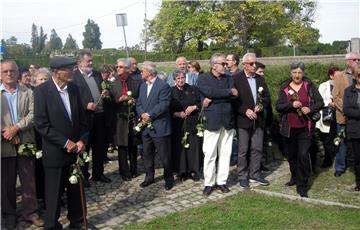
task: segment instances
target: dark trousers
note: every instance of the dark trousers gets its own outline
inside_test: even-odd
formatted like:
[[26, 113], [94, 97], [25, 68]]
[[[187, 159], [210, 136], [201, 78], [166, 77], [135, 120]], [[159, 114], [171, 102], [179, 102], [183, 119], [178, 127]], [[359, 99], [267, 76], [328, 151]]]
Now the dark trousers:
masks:
[[311, 173], [310, 156], [309, 151], [311, 144], [311, 137], [308, 133], [308, 127], [304, 128], [291, 128], [290, 134], [290, 138], [284, 138], [284, 143], [285, 151], [289, 163], [291, 174], [292, 179], [295, 179], [297, 186], [306, 186], [308, 182]]
[[37, 213], [38, 209], [37, 201], [36, 197], [35, 174], [35, 159], [30, 157], [22, 156], [16, 156], [18, 157], [1, 158], [1, 203], [2, 213], [6, 216], [16, 216], [16, 177], [18, 172], [21, 185], [22, 193], [22, 200], [21, 204], [22, 208], [22, 215], [24, 219], [30, 221], [39, 217]]
[[323, 163], [321, 163], [325, 166], [331, 166], [333, 163], [335, 155], [335, 151], [336, 149], [333, 142], [335, 137], [336, 137], [336, 123], [334, 122], [333, 121], [334, 125], [332, 124], [330, 128], [330, 132], [328, 133], [324, 133], [320, 131], [318, 132], [319, 136], [324, 148], [324, 156]]
[[[99, 113], [95, 113], [93, 118], [92, 125], [90, 128], [90, 132], [88, 144], [86, 147], [86, 151], [89, 152], [91, 147], [92, 153], [92, 178], [98, 178], [103, 175], [104, 171], [104, 167], [103, 163], [106, 155], [108, 146], [107, 147], [106, 134], [105, 121], [105, 117], [103, 112]], [[83, 175], [88, 179], [90, 175], [88, 171], [89, 164], [87, 162], [82, 168]]]
[[352, 146], [353, 148], [354, 164], [354, 168], [356, 181], [356, 185], [359, 186], [360, 186], [360, 139], [351, 139]]
[[152, 137], [148, 135], [142, 135], [143, 145], [143, 156], [145, 172], [146, 172], [145, 181], [150, 181], [154, 179], [155, 168], [154, 167], [155, 151], [155, 147], [160, 157], [162, 164], [164, 168], [164, 180], [167, 182], [172, 182], [174, 179], [172, 174], [171, 161], [171, 141], [170, 136], [160, 137]]
[[[69, 181], [70, 172], [69, 174], [69, 165], [61, 168], [54, 168], [44, 167], [45, 177], [45, 197], [46, 207], [45, 218], [45, 222], [44, 229], [62, 229], [61, 225], [58, 221], [60, 214], [61, 207], [60, 206], [60, 200], [65, 187], [66, 188], [67, 202], [67, 206], [68, 210], [67, 217], [70, 221], [70, 227], [75, 228], [81, 226], [83, 222], [83, 218], [81, 202], [80, 193], [80, 181], [76, 184], [71, 184]], [[83, 194], [84, 199], [85, 201], [85, 194]], [[86, 200], [85, 205], [86, 207]]]
[[[132, 175], [136, 175], [137, 173], [137, 147], [132, 145], [128, 146], [118, 146], [118, 155], [119, 171], [120, 175], [125, 177], [129, 177]], [[128, 161], [129, 159], [130, 164], [130, 168], [129, 166]]]
[[202, 146], [200, 138], [195, 134], [197, 133], [193, 133], [188, 136], [189, 146], [189, 147], [190, 148], [186, 149], [182, 147], [182, 150], [180, 154], [179, 170], [179, 174], [184, 174], [193, 172], [194, 173], [199, 174], [200, 170], [200, 158], [201, 150]]

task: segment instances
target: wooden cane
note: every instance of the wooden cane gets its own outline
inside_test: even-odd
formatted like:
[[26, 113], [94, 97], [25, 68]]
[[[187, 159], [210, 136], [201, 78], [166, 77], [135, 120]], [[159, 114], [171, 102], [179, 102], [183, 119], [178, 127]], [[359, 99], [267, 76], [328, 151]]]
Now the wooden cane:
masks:
[[[86, 210], [86, 206], [85, 208], [86, 204], [84, 194], [83, 180], [81, 176], [80, 177], [80, 195], [82, 210], [83, 217], [84, 229], [87, 230], [88, 230], [87, 222], [87, 218], [86, 217], [87, 215]], [[79, 171], [80, 173], [80, 168], [78, 164], [77, 163], [77, 168]]]

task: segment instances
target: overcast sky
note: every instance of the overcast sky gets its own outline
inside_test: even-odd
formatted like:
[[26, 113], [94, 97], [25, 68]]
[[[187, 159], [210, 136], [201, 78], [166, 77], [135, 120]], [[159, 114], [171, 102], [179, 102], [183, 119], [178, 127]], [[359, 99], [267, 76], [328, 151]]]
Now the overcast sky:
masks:
[[[127, 13], [128, 26], [125, 27], [128, 46], [132, 46], [139, 43], [140, 39], [140, 34], [143, 28], [145, 8], [145, 0], [36, 0], [1, 0], [1, 37], [7, 39], [11, 36], [18, 38], [18, 43], [26, 43], [30, 44], [32, 22], [39, 27], [42, 26], [45, 32], [50, 36], [50, 31], [54, 28], [64, 43], [69, 33], [75, 38], [79, 46], [82, 47], [84, 27], [89, 18], [99, 25], [103, 44], [103, 48], [117, 48], [125, 45], [122, 28], [116, 26], [115, 14], [122, 13]], [[353, 37], [360, 37], [360, 0], [350, 0], [340, 1], [328, 0], [326, 1], [319, 1], [318, 8], [315, 17], [314, 27], [319, 29], [321, 35], [320, 42], [325, 43], [330, 43], [336, 40], [349, 40]], [[147, 18], [152, 19], [156, 14], [160, 8], [161, 0], [147, 0]]]

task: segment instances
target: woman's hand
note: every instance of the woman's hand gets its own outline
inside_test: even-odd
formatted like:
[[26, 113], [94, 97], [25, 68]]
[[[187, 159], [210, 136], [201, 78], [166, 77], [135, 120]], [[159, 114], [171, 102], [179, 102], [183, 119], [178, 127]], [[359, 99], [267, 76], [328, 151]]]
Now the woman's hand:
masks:
[[298, 108], [302, 107], [302, 103], [300, 101], [296, 100], [297, 101], [293, 101], [292, 105], [294, 108]]
[[301, 111], [304, 115], [308, 115], [306, 114], [310, 113], [310, 108], [308, 107], [303, 107], [302, 106]]

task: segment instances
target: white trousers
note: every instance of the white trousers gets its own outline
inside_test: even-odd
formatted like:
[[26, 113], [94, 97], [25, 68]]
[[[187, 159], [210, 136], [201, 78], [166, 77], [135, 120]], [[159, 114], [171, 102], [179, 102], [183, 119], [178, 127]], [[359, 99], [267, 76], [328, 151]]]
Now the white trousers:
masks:
[[[204, 186], [214, 186], [215, 184], [220, 185], [225, 185], [229, 174], [230, 160], [232, 149], [232, 144], [235, 131], [234, 129], [227, 130], [222, 127], [218, 130], [214, 131], [205, 130], [204, 133], [203, 149], [204, 157]], [[217, 171], [215, 164], [218, 156], [218, 160]]]

